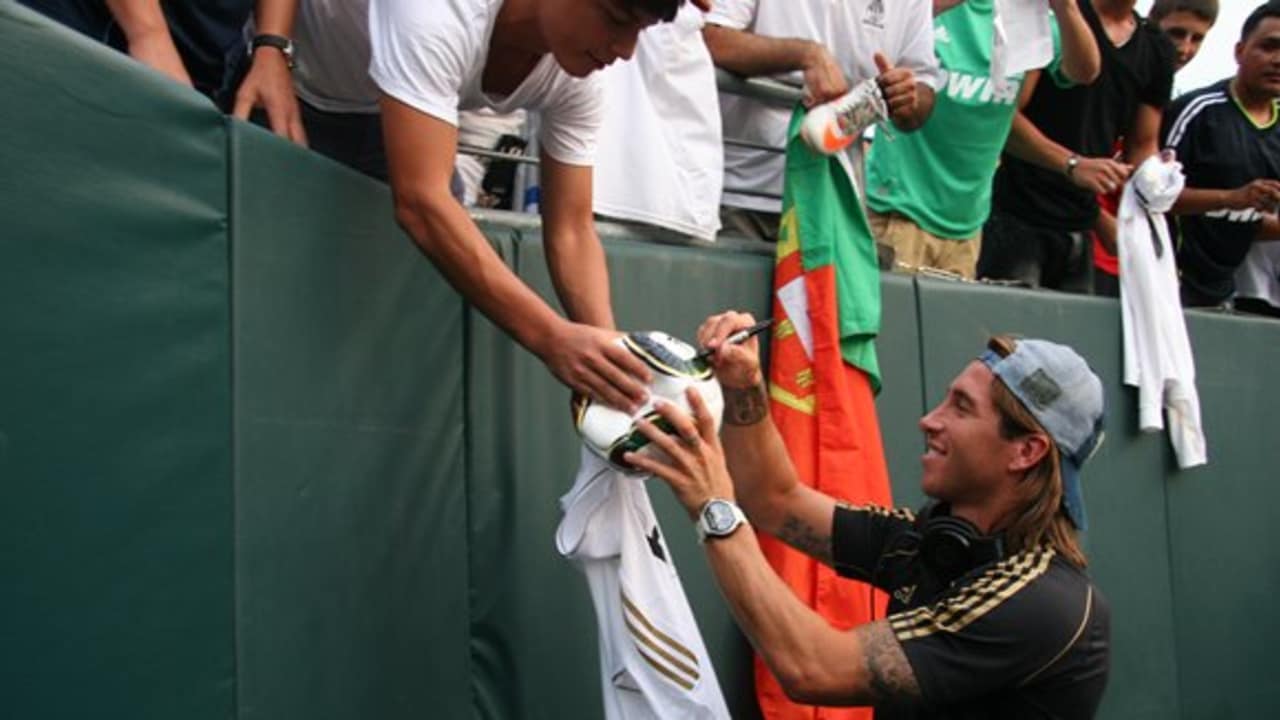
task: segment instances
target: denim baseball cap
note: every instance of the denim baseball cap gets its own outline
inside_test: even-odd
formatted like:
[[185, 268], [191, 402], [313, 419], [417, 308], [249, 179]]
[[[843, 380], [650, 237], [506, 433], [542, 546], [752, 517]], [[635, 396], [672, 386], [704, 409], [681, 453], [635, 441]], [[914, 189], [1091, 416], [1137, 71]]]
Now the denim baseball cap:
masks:
[[1017, 339], [1014, 351], [1004, 358], [989, 348], [979, 358], [1035, 418], [1056, 444], [1060, 455], [1063, 486], [1063, 505], [1069, 519], [1081, 531], [1088, 529], [1080, 478], [1080, 469], [1103, 442], [1104, 397], [1101, 381], [1080, 355], [1067, 346], [1039, 339]]

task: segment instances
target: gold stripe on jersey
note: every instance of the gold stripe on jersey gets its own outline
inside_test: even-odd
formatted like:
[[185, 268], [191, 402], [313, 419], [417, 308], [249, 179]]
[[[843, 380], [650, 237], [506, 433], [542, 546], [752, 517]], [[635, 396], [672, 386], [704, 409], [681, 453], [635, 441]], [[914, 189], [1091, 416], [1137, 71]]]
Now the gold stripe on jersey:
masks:
[[933, 605], [918, 608], [891, 616], [889, 622], [899, 642], [924, 637], [939, 632], [959, 632], [1020, 591], [1047, 571], [1056, 553], [1050, 546], [1025, 551], [997, 563], [955, 595]]
[[864, 512], [874, 515], [897, 518], [911, 522], [915, 522], [915, 515], [910, 509], [903, 507], [888, 507], [872, 504], [854, 504], [841, 500], [837, 500], [837, 505], [847, 510], [857, 512]]
[[[695, 683], [700, 677], [696, 669], [687, 665], [637, 628], [629, 618], [624, 617], [624, 622], [636, 643], [637, 650], [641, 652], [652, 665], [662, 664], [671, 672], [679, 673]], [[659, 663], [657, 659], [650, 656], [646, 649], [661, 658], [666, 663]]]
[[692, 691], [694, 684], [688, 680], [676, 674], [649, 655], [642, 646], [637, 646], [638, 653], [653, 669], [672, 682], [683, 688], [687, 691]]
[[624, 608], [624, 623], [634, 641], [637, 651], [647, 662], [664, 676], [686, 689], [691, 689], [700, 679], [699, 667], [700, 663], [696, 655], [684, 645], [657, 628], [624, 593], [620, 593]]

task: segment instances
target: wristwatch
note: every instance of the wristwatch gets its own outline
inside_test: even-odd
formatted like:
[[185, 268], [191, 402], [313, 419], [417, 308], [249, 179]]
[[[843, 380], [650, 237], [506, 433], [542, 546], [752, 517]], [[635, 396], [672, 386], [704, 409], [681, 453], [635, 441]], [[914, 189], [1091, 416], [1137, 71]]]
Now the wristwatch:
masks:
[[1066, 177], [1071, 178], [1073, 175], [1080, 162], [1080, 158], [1079, 155], [1073, 154], [1067, 158], [1065, 165], [1065, 170], [1064, 170]]
[[700, 542], [704, 542], [708, 539], [712, 539], [726, 537], [732, 534], [740, 527], [748, 523], [746, 517], [738, 506], [732, 501], [719, 498], [712, 498], [706, 502], [698, 512], [697, 528]]
[[291, 70], [295, 67], [294, 50], [294, 44], [291, 39], [280, 35], [270, 34], [258, 34], [253, 37], [250, 43], [251, 53], [255, 52], [259, 47], [270, 47], [278, 50], [284, 55], [287, 65]]

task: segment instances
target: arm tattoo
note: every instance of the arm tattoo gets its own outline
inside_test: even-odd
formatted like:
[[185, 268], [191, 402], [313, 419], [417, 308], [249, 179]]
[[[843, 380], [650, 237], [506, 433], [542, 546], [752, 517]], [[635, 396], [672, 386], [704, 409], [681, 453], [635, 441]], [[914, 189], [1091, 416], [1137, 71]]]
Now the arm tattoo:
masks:
[[747, 388], [722, 387], [725, 402], [724, 423], [741, 426], [753, 425], [764, 419], [768, 411], [768, 404], [764, 387], [761, 383]]
[[858, 635], [864, 656], [869, 685], [868, 690], [876, 706], [899, 706], [919, 703], [922, 699], [920, 687], [901, 645], [895, 636], [887, 619], [859, 626], [854, 632]]
[[778, 534], [779, 539], [798, 550], [828, 565], [832, 564], [832, 558], [831, 537], [823, 534], [810, 525], [794, 515], [788, 515], [781, 527]]

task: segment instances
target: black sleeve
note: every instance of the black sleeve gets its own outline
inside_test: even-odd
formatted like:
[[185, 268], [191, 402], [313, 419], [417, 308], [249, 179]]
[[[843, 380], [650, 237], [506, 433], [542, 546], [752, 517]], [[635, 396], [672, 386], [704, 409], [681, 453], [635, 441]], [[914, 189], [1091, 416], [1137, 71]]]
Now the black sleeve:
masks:
[[1176, 52], [1167, 36], [1152, 25], [1148, 29], [1148, 41], [1151, 45], [1151, 66], [1148, 72], [1150, 79], [1146, 87], [1141, 90], [1140, 99], [1142, 103], [1161, 109], [1167, 106], [1172, 96]]
[[1050, 667], [1079, 636], [1086, 623], [1097, 622], [1092, 585], [1063, 567], [1053, 568], [1053, 552], [1048, 549], [1023, 553], [996, 564], [957, 592], [936, 603], [890, 615], [889, 622], [908, 659], [926, 702], [935, 707], [959, 704], [1024, 683]]
[[905, 508], [890, 509], [874, 505], [852, 506], [840, 504], [836, 508], [833, 520], [832, 543], [833, 566], [839, 575], [875, 584], [883, 589], [883, 582], [889, 578], [876, 577], [876, 570], [882, 555], [894, 538], [912, 529], [914, 525], [914, 514]]

